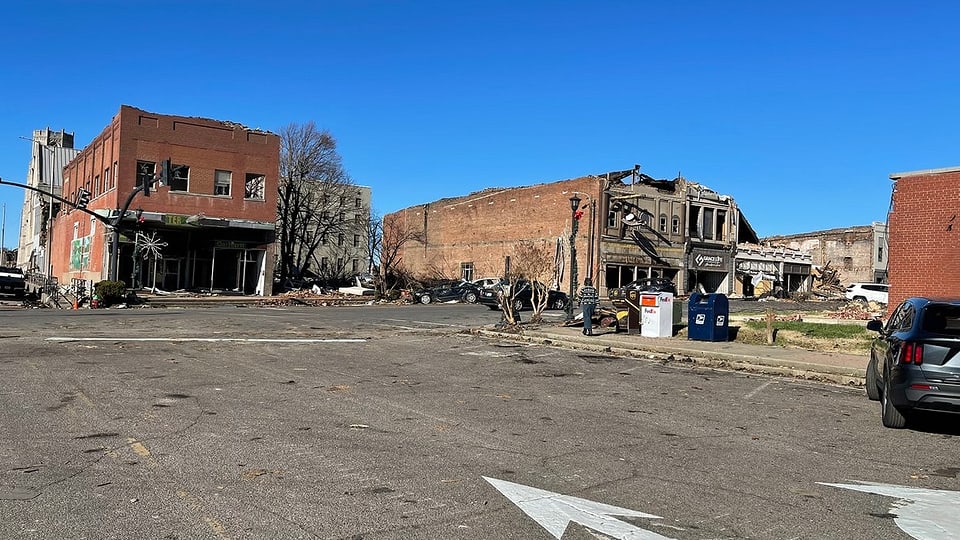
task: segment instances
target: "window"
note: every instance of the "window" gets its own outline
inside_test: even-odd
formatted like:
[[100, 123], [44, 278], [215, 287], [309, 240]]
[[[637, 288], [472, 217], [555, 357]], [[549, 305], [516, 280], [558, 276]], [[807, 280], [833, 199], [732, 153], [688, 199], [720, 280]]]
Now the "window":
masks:
[[355, 200], [355, 207], [358, 208], [362, 208], [362, 199], [358, 197]]
[[170, 179], [169, 180], [169, 185], [170, 191], [179, 191], [184, 192], [188, 191], [189, 183], [189, 166], [185, 165], [173, 165]]
[[360, 236], [359, 234], [355, 234], [353, 237], [353, 246], [355, 247], [359, 247], [360, 243]]
[[339, 222], [341, 223], [345, 222], [345, 213], [343, 212], [339, 212]]
[[678, 216], [673, 216], [672, 221], [672, 233], [675, 234], [680, 234], [680, 221]]
[[853, 270], [853, 258], [848, 256], [849, 257], [843, 257], [843, 266], [845, 270]]
[[714, 223], [714, 209], [710, 208], [704, 208], [703, 210], [702, 231], [701, 238], [708, 240], [712, 240], [714, 237], [713, 221]]
[[100, 175], [95, 175], [93, 183], [93, 197], [96, 197], [103, 193], [101, 183], [101, 179]]
[[328, 257], [322, 257], [321, 260], [321, 269], [324, 270], [328, 269], [329, 265], [329, 261]]
[[[337, 245], [342, 247], [344, 244], [344, 234], [340, 233], [339, 235], [338, 233], [338, 243]], [[342, 266], [342, 263], [339, 265]]]
[[337, 271], [339, 271], [343, 269], [344, 267], [344, 262], [343, 258], [337, 258]]
[[362, 216], [361, 214], [355, 214], [355, 218], [354, 222], [355, 224], [360, 225], [363, 223]]
[[877, 255], [877, 261], [879, 262], [883, 262], [883, 256], [884, 258], [883, 250], [883, 246], [878, 246]]
[[232, 175], [231, 171], [217, 170], [215, 172], [214, 191], [214, 195], [229, 196], [230, 194], [232, 179]]
[[612, 228], [617, 226], [617, 220], [618, 212], [612, 210], [608, 212], [607, 221], [607, 227]]
[[354, 273], [358, 272], [359, 268], [359, 260], [357, 259], [353, 259], [352, 262], [352, 270]]
[[154, 178], [156, 166], [154, 162], [141, 161], [137, 161], [137, 186], [141, 186], [148, 182], [152, 182]]
[[246, 173], [245, 192], [244, 198], [249, 199], [264, 200], [265, 180], [265, 175], [254, 173]]
[[688, 236], [692, 238], [699, 238], [700, 234], [699, 223], [701, 207], [697, 206], [690, 206], [688, 218]]
[[660, 232], [666, 232], [667, 228], [667, 217], [665, 214], [661, 214], [659, 220], [659, 228]]
[[323, 245], [327, 245], [327, 237], [326, 233], [325, 233], [321, 235], [321, 244]]
[[104, 192], [109, 191], [111, 188], [110, 182], [111, 182], [110, 168], [108, 167], [104, 170], [103, 179], [103, 186]]
[[722, 241], [725, 239], [726, 211], [722, 210], [717, 210], [716, 213], [715, 240]]
[[468, 281], [474, 281], [474, 266], [472, 262], [465, 262], [460, 264], [461, 275], [461, 279]]

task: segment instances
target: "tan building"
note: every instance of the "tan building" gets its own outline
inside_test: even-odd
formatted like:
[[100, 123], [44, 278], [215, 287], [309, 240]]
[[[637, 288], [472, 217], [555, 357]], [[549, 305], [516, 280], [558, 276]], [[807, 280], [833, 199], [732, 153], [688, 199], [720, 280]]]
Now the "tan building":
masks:
[[[547, 246], [555, 253], [554, 286], [569, 291], [569, 269], [575, 266], [578, 286], [589, 274], [602, 293], [642, 277], [661, 277], [673, 280], [681, 294], [692, 291], [734, 293], [736, 278], [734, 260], [738, 239], [756, 242], [756, 237], [731, 197], [719, 194], [702, 185], [685, 179], [657, 180], [639, 172], [637, 168], [524, 187], [497, 188], [407, 208], [384, 217], [385, 221], [398, 224], [399, 228], [417, 234], [422, 241], [406, 243], [400, 253], [405, 269], [417, 276], [470, 278], [503, 275], [509, 258], [516, 256], [516, 246], [523, 241]], [[569, 248], [576, 221], [575, 251]], [[580, 219], [576, 219], [571, 199], [577, 202]]]
[[17, 266], [29, 272], [36, 272], [47, 274], [50, 270], [47, 228], [53, 216], [60, 209], [60, 203], [50, 196], [44, 196], [41, 192], [61, 196], [63, 168], [80, 152], [74, 147], [74, 134], [62, 131], [52, 131], [47, 128], [42, 130], [34, 130], [31, 147], [31, 158], [27, 174], [26, 184], [41, 191], [24, 190], [24, 201], [21, 213], [20, 233], [17, 254]]
[[[276, 220], [280, 138], [275, 134], [226, 121], [152, 113], [123, 105], [111, 122], [63, 171], [63, 197], [75, 201], [81, 192], [90, 193], [87, 207], [100, 217], [64, 205], [53, 223], [52, 275], [63, 285], [74, 279], [97, 282], [114, 276], [129, 285], [172, 290], [232, 291], [240, 293], [270, 295], [272, 290], [274, 230]], [[140, 186], [157, 178], [167, 160], [172, 165], [168, 185], [154, 185], [149, 196], [138, 192]], [[116, 223], [119, 242], [115, 244], [112, 223]]]
[[823, 267], [829, 264], [830, 268], [836, 270], [843, 286], [854, 282], [887, 283], [888, 247], [887, 225], [878, 221], [866, 226], [857, 226], [790, 235], [772, 236], [763, 239], [761, 243], [772, 246], [781, 246], [809, 254], [813, 265]]

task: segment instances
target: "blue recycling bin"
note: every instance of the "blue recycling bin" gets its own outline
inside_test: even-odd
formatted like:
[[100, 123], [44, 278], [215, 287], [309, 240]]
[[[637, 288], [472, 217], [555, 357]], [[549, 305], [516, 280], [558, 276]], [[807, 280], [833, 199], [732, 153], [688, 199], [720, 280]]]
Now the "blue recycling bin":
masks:
[[690, 297], [688, 303], [688, 339], [703, 341], [729, 341], [729, 303], [726, 295], [717, 293], [703, 294], [693, 292]]

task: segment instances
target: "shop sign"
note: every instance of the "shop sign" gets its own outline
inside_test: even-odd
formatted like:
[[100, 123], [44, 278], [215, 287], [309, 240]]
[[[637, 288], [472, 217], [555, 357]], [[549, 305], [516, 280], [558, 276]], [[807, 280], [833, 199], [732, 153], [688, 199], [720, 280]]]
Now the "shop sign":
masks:
[[162, 219], [163, 223], [167, 225], [187, 225], [188, 216], [183, 215], [163, 214]]
[[244, 242], [236, 241], [223, 240], [219, 240], [214, 242], [214, 247], [218, 249], [248, 249], [248, 244]]
[[721, 255], [712, 255], [704, 253], [693, 253], [693, 266], [700, 268], [712, 268], [721, 269], [726, 267], [725, 261], [725, 257]]

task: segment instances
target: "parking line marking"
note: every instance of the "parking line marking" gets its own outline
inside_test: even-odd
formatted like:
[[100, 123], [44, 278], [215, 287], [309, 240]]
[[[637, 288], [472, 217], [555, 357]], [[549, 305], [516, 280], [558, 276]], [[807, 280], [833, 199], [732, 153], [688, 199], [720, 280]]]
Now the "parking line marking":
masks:
[[47, 337], [47, 341], [61, 342], [84, 341], [129, 341], [152, 342], [241, 342], [264, 343], [364, 343], [368, 339], [356, 338], [204, 338], [198, 337], [188, 338], [178, 337], [162, 338], [140, 337]]
[[764, 383], [757, 388], [745, 395], [743, 399], [751, 399], [760, 392], [762, 391], [774, 382], [772, 380]]

